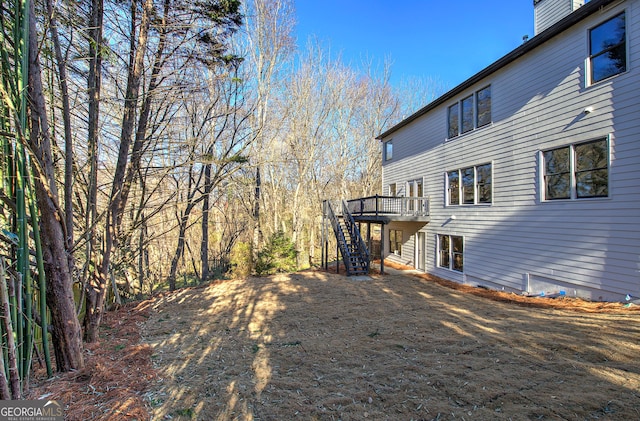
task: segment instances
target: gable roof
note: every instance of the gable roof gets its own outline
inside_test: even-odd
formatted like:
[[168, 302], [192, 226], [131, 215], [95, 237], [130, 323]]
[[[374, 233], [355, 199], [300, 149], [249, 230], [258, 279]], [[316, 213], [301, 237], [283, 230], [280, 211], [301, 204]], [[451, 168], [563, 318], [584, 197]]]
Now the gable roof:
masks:
[[410, 116], [406, 118], [375, 138], [381, 140], [425, 114], [450, 100], [478, 82], [486, 78], [492, 74], [523, 56], [594, 13], [602, 9], [610, 4], [621, 0], [591, 0], [558, 22], [512, 51], [451, 90], [428, 104]]

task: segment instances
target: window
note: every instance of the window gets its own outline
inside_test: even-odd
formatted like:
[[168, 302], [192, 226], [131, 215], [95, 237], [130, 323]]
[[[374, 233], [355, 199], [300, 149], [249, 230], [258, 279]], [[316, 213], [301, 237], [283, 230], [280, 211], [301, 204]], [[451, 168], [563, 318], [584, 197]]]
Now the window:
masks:
[[459, 204], [460, 198], [460, 193], [459, 188], [460, 190], [459, 180], [460, 176], [459, 174], [459, 170], [455, 170], [447, 173], [448, 185], [448, 189], [449, 203], [450, 205], [455, 204]]
[[474, 129], [474, 121], [473, 96], [469, 96], [461, 101], [462, 111], [461, 132], [465, 133]]
[[545, 198], [550, 200], [553, 199], [565, 199], [570, 198], [570, 147], [565, 147], [549, 151], [544, 153], [545, 167], [545, 179], [546, 191]]
[[473, 204], [475, 201], [474, 187], [475, 185], [474, 171], [474, 167], [464, 169], [460, 170], [462, 177], [462, 203], [467, 204]]
[[476, 127], [481, 127], [491, 123], [491, 88], [490, 86], [480, 90], [476, 94]]
[[[408, 182], [408, 190], [407, 188], [409, 198], [423, 198], [423, 189], [422, 180], [413, 180]], [[420, 199], [408, 200], [408, 211], [414, 211], [419, 209], [422, 207], [422, 203]]]
[[626, 71], [626, 30], [625, 13], [623, 12], [594, 28], [589, 31], [589, 54], [591, 83], [597, 82]]
[[581, 144], [575, 146], [575, 160], [576, 198], [603, 197], [608, 196], [608, 149], [606, 140], [600, 140]]
[[492, 164], [485, 164], [447, 172], [447, 181], [448, 205], [473, 204], [492, 204]]
[[384, 160], [387, 161], [391, 160], [393, 156], [393, 144], [391, 140], [390, 140], [384, 143]]
[[486, 165], [476, 166], [477, 203], [492, 203], [492, 187], [491, 189], [492, 179], [491, 164], [484, 164]]
[[402, 240], [403, 234], [401, 230], [397, 230], [389, 229], [389, 247], [390, 252], [397, 255], [401, 255], [402, 251]]
[[397, 184], [393, 183], [389, 185], [389, 196], [394, 197], [397, 195], [396, 185]]
[[461, 134], [469, 132], [476, 128], [482, 127], [491, 123], [491, 87], [488, 86], [452, 105], [448, 109], [448, 139], [456, 137]]
[[573, 199], [600, 197], [608, 197], [609, 148], [607, 139], [598, 140], [571, 145], [542, 152], [544, 163], [544, 200]]
[[438, 266], [444, 268], [460, 272], [463, 272], [463, 258], [464, 246], [463, 237], [438, 234]]
[[448, 112], [448, 138], [452, 138], [458, 136], [459, 132], [459, 108], [457, 103], [449, 107]]

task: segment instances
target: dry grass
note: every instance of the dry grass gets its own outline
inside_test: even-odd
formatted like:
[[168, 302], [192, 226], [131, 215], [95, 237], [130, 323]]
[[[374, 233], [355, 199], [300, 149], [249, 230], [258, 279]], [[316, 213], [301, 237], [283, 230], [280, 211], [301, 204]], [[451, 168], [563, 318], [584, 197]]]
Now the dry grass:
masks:
[[330, 273], [309, 271], [295, 274], [215, 283], [203, 288], [186, 289], [153, 300], [153, 311], [144, 328], [144, 338], [153, 350], [152, 360], [159, 374], [148, 394], [152, 409], [152, 419], [255, 420], [315, 419], [322, 420], [401, 420], [464, 419], [468, 420], [589, 419], [625, 420], [640, 419], [640, 371], [638, 364], [640, 329], [638, 306], [625, 309], [619, 304], [588, 303], [578, 300], [535, 299], [465, 287], [432, 278], [386, 275], [360, 281]]

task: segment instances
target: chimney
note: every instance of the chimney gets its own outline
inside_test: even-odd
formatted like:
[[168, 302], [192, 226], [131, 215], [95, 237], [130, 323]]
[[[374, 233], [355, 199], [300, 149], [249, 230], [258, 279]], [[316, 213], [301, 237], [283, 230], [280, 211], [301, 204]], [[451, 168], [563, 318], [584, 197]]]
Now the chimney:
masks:
[[580, 7], [585, 4], [585, 0], [533, 0], [534, 6], [534, 35], [537, 35], [567, 16]]

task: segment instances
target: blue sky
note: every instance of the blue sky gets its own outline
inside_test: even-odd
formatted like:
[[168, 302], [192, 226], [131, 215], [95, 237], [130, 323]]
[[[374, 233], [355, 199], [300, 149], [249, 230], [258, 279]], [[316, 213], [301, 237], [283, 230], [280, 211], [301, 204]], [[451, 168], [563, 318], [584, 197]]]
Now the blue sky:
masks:
[[398, 83], [404, 78], [418, 77], [423, 78], [429, 77], [443, 82], [448, 89], [454, 87], [520, 45], [525, 34], [533, 38], [533, 0], [295, 0], [298, 44], [303, 47], [311, 35], [317, 37], [334, 55], [341, 54], [343, 62], [357, 68], [366, 57], [381, 64], [388, 57], [392, 62], [392, 83]]

